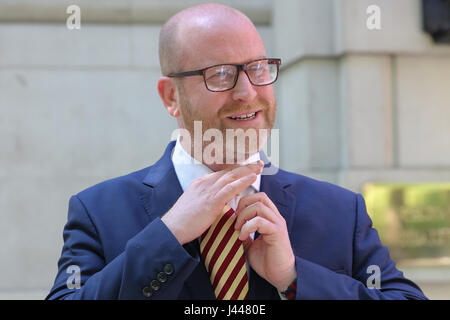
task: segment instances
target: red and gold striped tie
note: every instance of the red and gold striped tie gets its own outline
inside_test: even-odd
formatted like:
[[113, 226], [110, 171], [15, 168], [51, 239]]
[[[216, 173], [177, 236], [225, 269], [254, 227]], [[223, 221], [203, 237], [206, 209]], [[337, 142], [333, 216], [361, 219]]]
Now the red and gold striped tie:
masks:
[[201, 255], [209, 274], [217, 300], [242, 300], [247, 299], [249, 288], [246, 263], [242, 241], [238, 239], [240, 231], [234, 230], [234, 224], [235, 218], [234, 211], [228, 204], [220, 215], [213, 224], [201, 237], [200, 245]]

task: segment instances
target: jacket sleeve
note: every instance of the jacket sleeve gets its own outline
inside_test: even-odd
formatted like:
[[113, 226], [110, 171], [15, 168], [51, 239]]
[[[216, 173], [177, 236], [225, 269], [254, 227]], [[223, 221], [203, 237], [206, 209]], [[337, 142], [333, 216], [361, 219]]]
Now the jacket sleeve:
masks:
[[[324, 267], [296, 256], [297, 277], [297, 284], [296, 299], [421, 299], [427, 299], [417, 285], [404, 277], [402, 272], [396, 269], [395, 264], [390, 258], [388, 249], [382, 245], [377, 232], [372, 226], [372, 222], [366, 211], [363, 197], [359, 193], [356, 197], [356, 220], [353, 247], [353, 268], [352, 275], [337, 273]], [[372, 270], [379, 270], [379, 282], [372, 281], [376, 275]]]
[[[64, 244], [61, 256], [58, 262], [58, 271], [54, 285], [46, 299], [176, 299], [185, 280], [195, 268], [199, 261], [191, 256], [179, 243], [162, 221], [158, 218], [149, 223], [142, 231], [128, 241], [124, 251], [106, 265], [102, 247], [98, 233], [83, 204], [77, 196], [73, 196], [69, 202], [68, 220], [63, 231]], [[151, 282], [159, 276], [162, 281], [157, 282], [152, 290]], [[75, 274], [78, 269], [80, 274]]]

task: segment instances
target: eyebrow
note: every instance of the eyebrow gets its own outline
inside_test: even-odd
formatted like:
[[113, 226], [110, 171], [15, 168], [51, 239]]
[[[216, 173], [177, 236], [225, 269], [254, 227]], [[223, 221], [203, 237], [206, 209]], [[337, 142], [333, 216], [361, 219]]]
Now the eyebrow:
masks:
[[266, 59], [268, 58], [267, 55], [263, 55], [247, 60], [246, 61], [241, 63], [235, 62], [216, 62], [208, 61], [208, 59], [205, 63], [205, 66], [204, 66], [198, 69], [203, 69], [208, 67], [211, 66], [221, 65], [232, 64], [244, 64], [253, 61], [262, 59]]

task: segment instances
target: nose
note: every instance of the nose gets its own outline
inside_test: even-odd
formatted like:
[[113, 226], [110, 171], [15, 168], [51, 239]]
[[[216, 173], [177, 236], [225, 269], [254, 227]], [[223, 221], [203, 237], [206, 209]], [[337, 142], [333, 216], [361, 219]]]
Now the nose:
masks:
[[234, 100], [237, 101], [244, 103], [249, 103], [253, 101], [256, 97], [257, 93], [254, 87], [251, 83], [245, 71], [241, 70], [237, 81], [236, 85], [233, 90], [233, 95], [232, 95]]

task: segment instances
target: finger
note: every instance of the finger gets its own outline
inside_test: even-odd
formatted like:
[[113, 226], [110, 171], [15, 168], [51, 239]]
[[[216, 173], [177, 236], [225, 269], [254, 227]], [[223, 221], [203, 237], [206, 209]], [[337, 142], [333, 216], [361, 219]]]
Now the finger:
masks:
[[201, 178], [204, 181], [208, 181], [212, 184], [214, 184], [217, 180], [228, 172], [232, 170], [232, 168], [229, 168], [210, 173], [206, 175]]
[[217, 192], [222, 189], [228, 184], [253, 173], [256, 174], [260, 174], [263, 168], [263, 164], [260, 160], [258, 162], [243, 166], [238, 167], [233, 169], [226, 172], [218, 178], [216, 182], [213, 184], [212, 189]]
[[246, 222], [242, 227], [240, 232], [239, 239], [242, 241], [247, 239], [250, 235], [251, 234], [257, 231], [262, 235], [266, 237], [275, 234], [277, 229], [275, 225], [268, 220], [258, 216]]
[[253, 242], [254, 241], [250, 236], [248, 237], [244, 240], [242, 240], [243, 242], [244, 252], [246, 253]]
[[235, 224], [235, 229], [240, 230], [245, 223], [250, 220], [258, 216], [268, 220], [273, 223], [277, 224], [278, 217], [271, 208], [267, 207], [264, 203], [258, 201], [258, 202], [253, 203], [245, 208], [242, 209], [237, 216]]
[[[206, 184], [209, 188], [213, 188], [213, 187], [220, 178], [226, 174], [231, 172], [232, 171], [237, 168], [227, 168], [222, 170], [210, 173], [194, 181], [196, 184], [201, 185]], [[244, 176], [246, 175], [241, 175]]]
[[256, 181], [257, 176], [255, 173], [251, 173], [251, 174], [244, 176], [239, 179], [227, 184], [220, 190], [216, 193], [215, 197], [218, 201], [223, 202], [224, 205], [230, 202], [232, 199], [238, 195], [250, 185]]
[[281, 218], [283, 218], [282, 217], [277, 208], [270, 199], [265, 192], [259, 192], [247, 195], [241, 198], [239, 202], [238, 206], [236, 210], [236, 215], [238, 216], [243, 209], [257, 202], [261, 202], [272, 210], [273, 210], [276, 215]]

